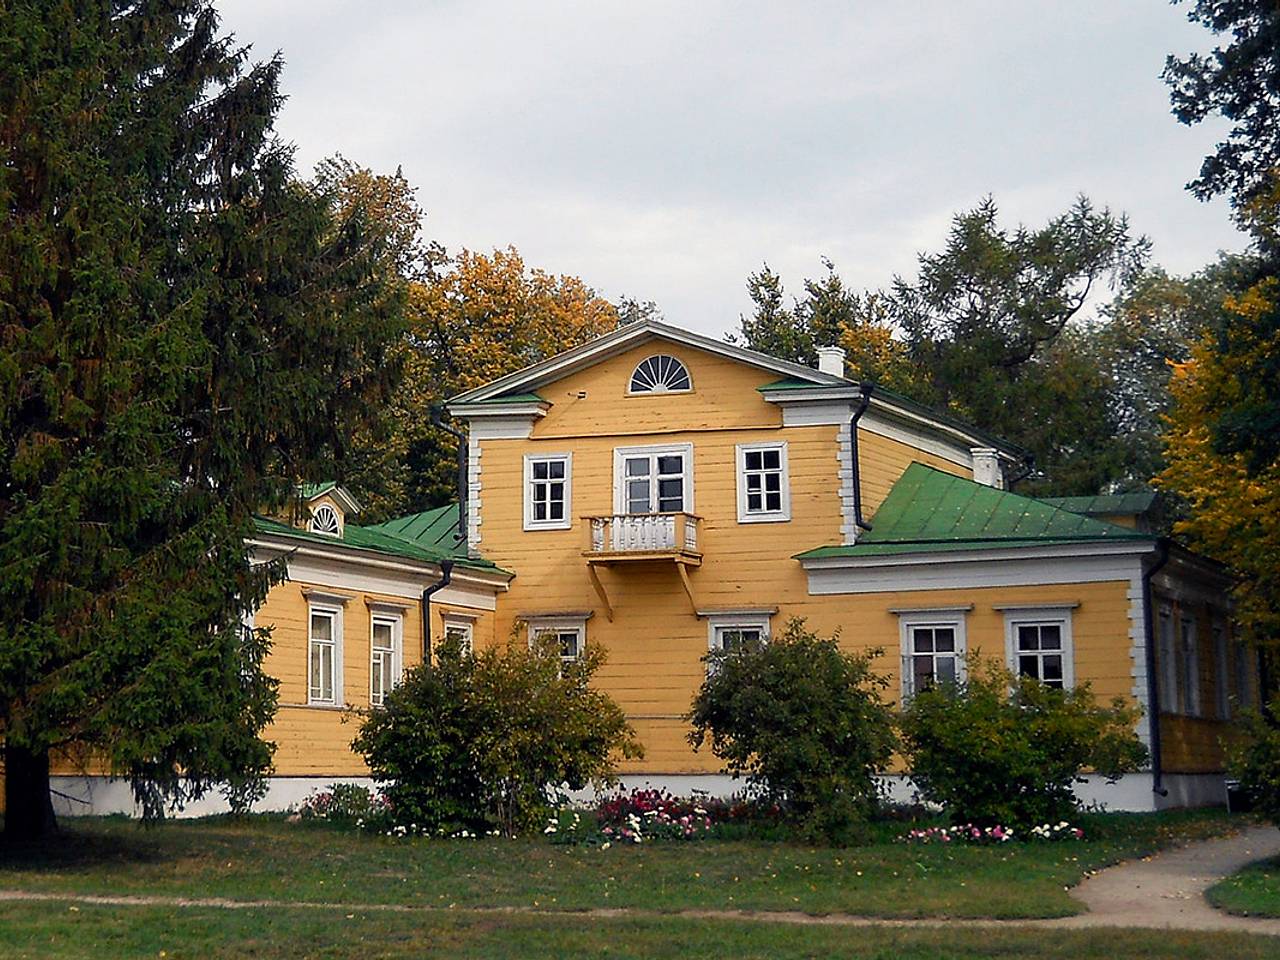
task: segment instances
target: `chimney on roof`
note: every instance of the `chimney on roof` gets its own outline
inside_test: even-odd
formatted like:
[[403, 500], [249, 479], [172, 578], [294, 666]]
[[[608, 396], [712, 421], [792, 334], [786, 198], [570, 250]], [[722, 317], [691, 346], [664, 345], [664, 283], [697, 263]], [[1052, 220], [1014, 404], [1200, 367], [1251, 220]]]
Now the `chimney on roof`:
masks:
[[999, 489], [1004, 489], [1004, 480], [999, 461], [998, 449], [990, 447], [976, 447], [970, 449], [973, 466], [973, 480], [978, 483]]
[[817, 348], [818, 360], [817, 369], [822, 373], [840, 377], [844, 377], [845, 351], [837, 346], [823, 346]]

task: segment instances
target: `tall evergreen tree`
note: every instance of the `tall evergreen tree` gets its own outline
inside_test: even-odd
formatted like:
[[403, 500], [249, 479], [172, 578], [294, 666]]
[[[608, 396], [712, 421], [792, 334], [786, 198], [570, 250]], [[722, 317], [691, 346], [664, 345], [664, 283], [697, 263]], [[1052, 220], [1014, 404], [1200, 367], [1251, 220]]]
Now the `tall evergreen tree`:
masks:
[[130, 778], [145, 815], [153, 817], [222, 783], [238, 804], [255, 797], [272, 756], [260, 733], [274, 711], [275, 686], [260, 670], [270, 635], [241, 623], [282, 572], [278, 564], [251, 565], [246, 544], [256, 510], [287, 508], [299, 478], [328, 476], [348, 448], [348, 436], [385, 397], [396, 374], [385, 353], [402, 330], [401, 303], [376, 280], [378, 253], [359, 212], [336, 224], [333, 198], [296, 182], [289, 150], [271, 138], [281, 62], [255, 63], [220, 30], [208, 0], [89, 0], [49, 3], [0, 3], [0, 543], [0, 736], [4, 743], [7, 837], [39, 836], [54, 827], [48, 784], [51, 760]]

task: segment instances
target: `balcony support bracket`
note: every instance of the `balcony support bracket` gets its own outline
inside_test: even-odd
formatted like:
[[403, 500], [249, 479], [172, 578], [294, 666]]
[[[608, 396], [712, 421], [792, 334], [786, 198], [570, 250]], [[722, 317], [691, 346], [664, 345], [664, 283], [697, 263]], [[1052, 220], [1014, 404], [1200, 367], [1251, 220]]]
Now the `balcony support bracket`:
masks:
[[597, 564], [589, 563], [587, 565], [590, 581], [605, 611], [607, 620], [611, 623], [614, 619], [614, 614], [613, 609], [604, 586], [599, 576], [597, 568]]
[[688, 571], [688, 565], [684, 562], [677, 560], [676, 565], [683, 588], [690, 603], [691, 609], [696, 616], [699, 608], [695, 598]]

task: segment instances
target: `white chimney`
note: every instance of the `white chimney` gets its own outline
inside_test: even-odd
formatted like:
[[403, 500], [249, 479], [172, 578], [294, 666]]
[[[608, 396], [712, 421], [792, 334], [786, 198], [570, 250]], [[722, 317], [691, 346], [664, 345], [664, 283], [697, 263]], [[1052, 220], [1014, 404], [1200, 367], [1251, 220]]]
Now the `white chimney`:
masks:
[[973, 465], [973, 478], [975, 482], [999, 489], [1004, 489], [1004, 482], [997, 449], [988, 447], [976, 447], [970, 449]]
[[817, 347], [818, 359], [818, 369], [821, 373], [842, 377], [844, 376], [845, 352], [842, 348], [834, 346]]

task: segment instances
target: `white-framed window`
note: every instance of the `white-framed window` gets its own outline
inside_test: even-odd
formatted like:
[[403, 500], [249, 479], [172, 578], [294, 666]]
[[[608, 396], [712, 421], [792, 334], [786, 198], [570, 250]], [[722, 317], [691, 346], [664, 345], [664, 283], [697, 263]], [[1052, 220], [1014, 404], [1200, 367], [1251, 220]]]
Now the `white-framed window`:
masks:
[[342, 704], [342, 672], [343, 608], [339, 605], [322, 604], [313, 601], [309, 604], [308, 661], [308, 704], [337, 706]]
[[455, 613], [445, 613], [442, 617], [444, 629], [444, 636], [447, 641], [458, 640], [461, 644], [461, 649], [464, 655], [468, 655], [474, 652], [474, 618]]
[[587, 638], [587, 617], [582, 615], [555, 617], [534, 617], [527, 620], [528, 640], [531, 646], [538, 638], [552, 639], [562, 662], [567, 663], [575, 661], [585, 653]]
[[1177, 713], [1180, 708], [1179, 672], [1178, 657], [1173, 611], [1170, 607], [1162, 605], [1157, 611], [1157, 680], [1161, 712]]
[[339, 516], [334, 507], [326, 503], [322, 503], [313, 510], [309, 525], [309, 530], [314, 533], [336, 537], [341, 535], [341, 524]]
[[1230, 678], [1231, 674], [1231, 654], [1226, 626], [1220, 618], [1215, 617], [1211, 625], [1214, 653], [1215, 707], [1215, 717], [1220, 720], [1230, 720], [1232, 713]]
[[370, 705], [383, 706], [387, 695], [402, 679], [403, 616], [387, 613], [373, 612], [371, 616], [370, 639]]
[[648, 357], [640, 362], [634, 370], [629, 382], [628, 393], [633, 394], [688, 392], [692, 389], [690, 376], [686, 366], [678, 359], [669, 355], [661, 354]]
[[1074, 684], [1074, 656], [1071, 608], [1063, 607], [1005, 609], [1006, 661], [1014, 675], [1035, 679], [1050, 687], [1069, 690]]
[[693, 513], [693, 446], [689, 442], [669, 445], [615, 448], [615, 513], [630, 515], [665, 513]]
[[787, 442], [740, 444], [736, 447], [737, 471], [738, 519], [739, 523], [764, 522], [782, 522], [791, 520]]
[[707, 649], [713, 652], [717, 650], [738, 650], [747, 646], [758, 644], [767, 644], [769, 640], [769, 618], [763, 614], [745, 613], [707, 618]]
[[1179, 641], [1180, 667], [1183, 680], [1182, 693], [1179, 704], [1181, 712], [1189, 716], [1197, 717], [1201, 715], [1201, 680], [1197, 623], [1191, 614], [1183, 614], [1179, 619]]
[[558, 529], [567, 529], [571, 527], [572, 492], [572, 455], [568, 453], [541, 455], [526, 455], [524, 459], [525, 485], [523, 530]]
[[907, 699], [915, 693], [939, 683], [960, 682], [965, 679], [966, 633], [966, 608], [907, 610], [894, 611], [899, 617], [902, 659], [901, 690], [903, 699]]

